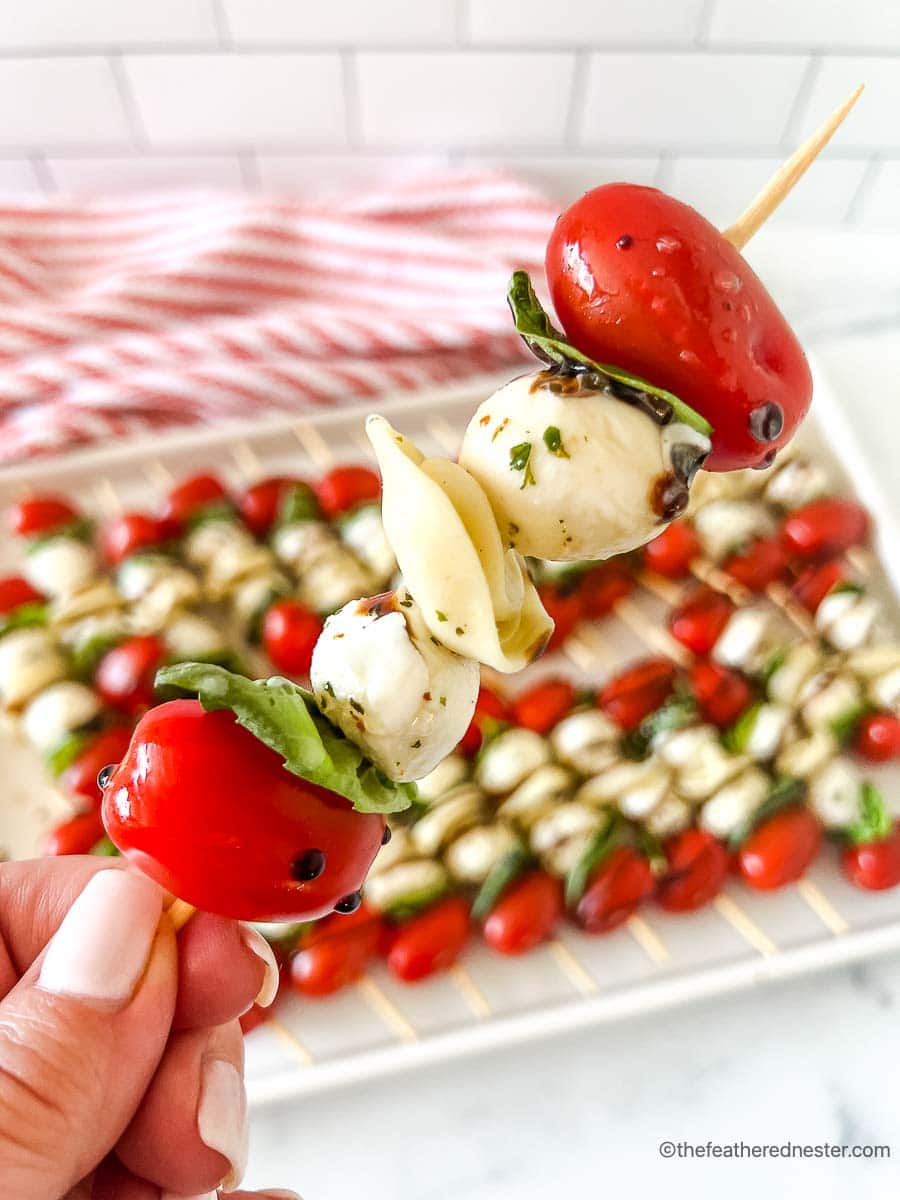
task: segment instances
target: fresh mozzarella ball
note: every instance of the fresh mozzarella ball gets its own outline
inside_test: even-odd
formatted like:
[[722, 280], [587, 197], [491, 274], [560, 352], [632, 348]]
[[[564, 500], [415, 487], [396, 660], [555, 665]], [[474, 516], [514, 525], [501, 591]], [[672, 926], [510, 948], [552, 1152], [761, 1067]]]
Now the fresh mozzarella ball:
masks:
[[823, 599], [816, 612], [815, 623], [817, 628], [834, 648], [844, 651], [856, 649], [867, 640], [881, 609], [876, 600], [859, 593], [856, 589], [839, 589], [832, 592]]
[[433, 801], [461, 783], [469, 776], [469, 766], [467, 762], [461, 755], [453, 753], [444, 758], [431, 772], [417, 781], [417, 789], [420, 800]]
[[747, 670], [760, 660], [767, 647], [767, 640], [772, 630], [772, 621], [769, 613], [759, 608], [748, 607], [736, 610], [731, 616], [713, 649], [712, 656], [716, 661], [726, 666]]
[[129, 631], [128, 623], [124, 613], [115, 609], [110, 611], [89, 615], [67, 626], [59, 631], [60, 642], [69, 648], [76, 649], [96, 639], [114, 639], [126, 637]]
[[441, 862], [428, 858], [405, 861], [382, 873], [368, 877], [365, 887], [365, 897], [367, 904], [378, 911], [387, 911], [423, 905], [438, 898], [447, 888], [450, 882], [448, 872]]
[[122, 597], [110, 579], [98, 579], [76, 592], [56, 597], [51, 606], [49, 616], [50, 624], [57, 629], [64, 629], [96, 614], [105, 614], [122, 610]]
[[767, 692], [772, 700], [786, 704], [796, 703], [806, 683], [822, 666], [822, 657], [818, 648], [811, 642], [801, 641], [789, 647], [781, 664], [771, 675], [767, 684]]
[[543, 737], [535, 732], [524, 728], [513, 728], [498, 734], [483, 750], [476, 769], [476, 778], [481, 787], [490, 795], [503, 795], [512, 791], [529, 775], [550, 759], [550, 747]]
[[386, 536], [381, 516], [380, 504], [362, 505], [344, 518], [340, 525], [341, 538], [364, 564], [379, 583], [386, 583], [397, 569], [395, 556]]
[[33, 696], [65, 676], [67, 672], [67, 664], [50, 634], [43, 628], [24, 628], [10, 632], [0, 640], [0, 699], [7, 708], [16, 709]]
[[788, 510], [797, 508], [828, 493], [830, 483], [827, 473], [819, 464], [804, 459], [797, 459], [787, 463], [773, 474], [766, 486], [764, 496], [767, 502]]
[[688, 499], [687, 482], [709, 450], [710, 441], [684, 424], [659, 425], [640, 409], [618, 397], [591, 373], [563, 376], [548, 370], [518, 378], [503, 386], [479, 407], [465, 432], [459, 462], [480, 483], [489, 500], [505, 542], [523, 554], [556, 561], [605, 558], [641, 546], [658, 533], [661, 522], [683, 513]]
[[648, 815], [644, 823], [650, 834], [657, 838], [665, 838], [673, 836], [687, 828], [692, 822], [692, 810], [690, 805], [680, 798], [676, 796], [669, 795]]
[[572, 801], [557, 806], [533, 825], [530, 831], [530, 844], [533, 851], [540, 856], [549, 852], [573, 836], [586, 833], [591, 834], [600, 828], [603, 818], [597, 811], [579, 803]]
[[861, 789], [859, 776], [851, 763], [844, 759], [836, 758], [818, 772], [810, 781], [808, 801], [810, 807], [827, 828], [840, 829], [852, 824], [859, 818], [861, 806]]
[[799, 779], [807, 778], [817, 771], [838, 753], [839, 747], [834, 735], [824, 730], [819, 730], [806, 737], [800, 738], [783, 748], [776, 759], [776, 771], [781, 775]]
[[887, 709], [894, 708], [900, 701], [900, 646], [895, 643], [880, 643], [856, 650], [849, 655], [846, 663], [847, 667], [866, 681], [868, 697], [876, 704]]
[[373, 582], [369, 574], [350, 552], [336, 543], [328, 556], [317, 560], [300, 577], [299, 593], [301, 600], [320, 614], [330, 613], [349, 603], [353, 599], [370, 590]]
[[479, 685], [479, 665], [450, 651], [430, 638], [418, 607], [404, 591], [376, 601], [353, 601], [328, 619], [314, 649], [311, 667], [312, 690], [323, 713], [370, 756], [391, 780], [414, 780], [428, 774], [460, 741], [474, 713]]
[[774, 531], [775, 522], [771, 514], [764, 505], [752, 500], [727, 500], [723, 499], [704, 504], [697, 512], [694, 518], [694, 528], [706, 556], [715, 562], [721, 561], [748, 541], [760, 536], [767, 536]]
[[508, 825], [498, 822], [489, 825], [477, 826], [466, 831], [450, 845], [444, 856], [445, 864], [452, 875], [458, 882], [474, 886], [482, 884], [494, 866], [519, 845], [519, 838]]
[[65, 739], [70, 733], [91, 722], [102, 711], [102, 702], [95, 691], [81, 683], [65, 680], [54, 684], [38, 694], [28, 705], [23, 714], [23, 729], [27, 737], [36, 748], [43, 752], [51, 750]]
[[845, 717], [859, 707], [863, 699], [858, 682], [850, 675], [837, 675], [831, 678], [826, 674], [815, 677], [809, 681], [801, 694], [803, 720], [810, 730], [827, 729], [835, 722]]
[[253, 546], [254, 542], [248, 531], [234, 519], [225, 518], [202, 521], [194, 529], [189, 532], [184, 540], [183, 552], [188, 562], [197, 567], [209, 567], [222, 553], [233, 552], [239, 548]]
[[659, 771], [659, 765], [649, 759], [641, 762], [621, 760], [589, 781], [580, 791], [580, 797], [585, 798], [589, 797], [592, 804], [602, 806], [619, 801], [626, 791], [639, 790], [647, 783], [652, 787]]
[[464, 784], [442, 798], [417, 820], [411, 831], [412, 840], [417, 851], [422, 854], [432, 856], [436, 854], [450, 841], [467, 828], [481, 820], [484, 814], [484, 796], [479, 788], [471, 784]]
[[733, 755], [724, 750], [718, 743], [711, 742], [699, 748], [689, 762], [679, 769], [677, 776], [677, 790], [685, 798], [693, 801], [704, 799], [710, 796], [747, 765], [748, 761], [747, 756]]
[[272, 547], [278, 559], [301, 574], [322, 558], [332, 555], [339, 542], [334, 530], [326, 523], [316, 520], [306, 520], [290, 523], [279, 527], [275, 532], [272, 539]]
[[163, 589], [177, 598], [177, 603], [185, 604], [197, 602], [200, 598], [199, 581], [191, 572], [164, 555], [141, 555], [126, 560], [119, 568], [116, 579], [119, 592], [125, 600], [132, 602], [142, 599], [157, 588]]
[[900, 703], [900, 668], [896, 668], [875, 678], [869, 683], [868, 694], [874, 703], [886, 709], [895, 709]]
[[682, 768], [691, 762], [698, 753], [703, 753], [712, 744], [718, 745], [718, 731], [711, 725], [699, 725], [679, 730], [665, 731], [657, 735], [653, 740], [653, 749], [667, 766]]
[[185, 661], [215, 659], [228, 650], [227, 643], [218, 627], [208, 619], [194, 614], [187, 613], [178, 616], [166, 626], [164, 633], [166, 645], [171, 657], [178, 660]]
[[94, 549], [80, 539], [62, 536], [51, 539], [35, 547], [26, 557], [24, 572], [29, 583], [43, 594], [52, 597], [65, 595], [78, 590], [94, 580], [97, 572], [97, 558]]
[[547, 763], [533, 771], [508, 795], [497, 810], [497, 816], [526, 830], [538, 819], [562, 800], [570, 797], [574, 786], [574, 777], [568, 769], [557, 764]]
[[774, 756], [790, 724], [792, 717], [792, 710], [784, 705], [764, 703], [757, 707], [744, 749], [751, 758], [760, 761], [767, 761]]
[[670, 779], [669, 771], [661, 765], [655, 765], [641, 780], [623, 790], [618, 799], [619, 810], [627, 817], [637, 820], [645, 818], [661, 804], [669, 787]]
[[392, 836], [389, 841], [380, 848], [369, 871], [367, 882], [374, 876], [385, 872], [393, 868], [399, 863], [415, 857], [417, 853], [412, 840], [410, 829], [404, 826], [398, 826], [391, 829]]
[[699, 820], [701, 826], [717, 837], [726, 838], [752, 816], [765, 799], [771, 786], [767, 775], [757, 768], [750, 768], [721, 788], [702, 807]]
[[612, 764], [616, 757], [616, 745], [621, 731], [598, 709], [592, 708], [573, 713], [559, 722], [550, 735], [552, 748], [559, 759], [585, 775], [595, 775]]
[[223, 546], [220, 552], [207, 563], [205, 581], [207, 594], [211, 600], [220, 600], [228, 596], [237, 585], [248, 578], [261, 573], [270, 574], [274, 563], [274, 555], [268, 547], [250, 542]]

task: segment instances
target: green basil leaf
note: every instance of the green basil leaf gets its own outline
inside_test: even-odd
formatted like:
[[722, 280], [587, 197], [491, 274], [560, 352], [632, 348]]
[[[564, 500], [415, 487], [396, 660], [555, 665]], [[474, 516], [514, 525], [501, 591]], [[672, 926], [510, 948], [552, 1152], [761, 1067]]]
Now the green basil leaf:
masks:
[[829, 722], [829, 729], [842, 746], [848, 744], [852, 739], [862, 718], [875, 710], [871, 704], [864, 702], [854, 706]]
[[584, 893], [593, 874], [611, 852], [621, 844], [624, 836], [624, 826], [616, 813], [609, 813], [606, 821], [590, 839], [581, 855], [569, 871], [565, 883], [565, 904], [568, 909], [574, 909]]
[[686, 424], [707, 437], [713, 432], [713, 427], [697, 412], [666, 389], [659, 388], [621, 368], [595, 361], [576, 348], [563, 333], [555, 328], [537, 297], [527, 272], [515, 271], [512, 276], [507, 297], [514, 321], [515, 328], [533, 353], [544, 362], [568, 372], [585, 369], [595, 371], [629, 387], [663, 399], [673, 408], [673, 420]]
[[407, 809], [418, 794], [414, 784], [396, 783], [388, 779], [368, 758], [318, 711], [312, 694], [281, 676], [255, 681], [211, 664], [183, 663], [164, 667], [156, 674], [156, 687], [175, 687], [196, 694], [206, 711], [231, 710], [240, 724], [281, 757], [288, 772], [346, 797], [357, 811], [385, 813]]
[[724, 747], [732, 754], [744, 754], [753, 731], [762, 703], [758, 702], [745, 710], [737, 720], [723, 732], [721, 740]]
[[46, 754], [45, 759], [50, 773], [55, 777], [59, 777], [79, 756], [93, 737], [92, 733], [84, 731], [76, 731], [69, 734]]
[[106, 653], [124, 639], [124, 634], [120, 635], [108, 633], [97, 633], [76, 644], [73, 648], [71, 654], [71, 664], [73, 673], [78, 679], [87, 680], [92, 678], [100, 661]]
[[471, 914], [474, 920], [479, 921], [484, 920], [491, 912], [507, 889], [533, 862], [533, 857], [524, 845], [520, 844], [512, 849], [494, 864], [478, 891], [472, 905]]
[[280, 504], [276, 523], [276, 527], [320, 518], [320, 508], [313, 489], [307, 484], [299, 482], [285, 494]]
[[881, 791], [867, 780], [861, 785], [860, 806], [860, 815], [858, 820], [845, 831], [849, 841], [854, 844], [865, 844], [885, 840], [893, 831], [893, 820], [886, 807]]
[[645, 758], [655, 737], [661, 733], [677, 731], [689, 725], [695, 717], [697, 711], [695, 699], [686, 692], [676, 692], [658, 709], [646, 717], [637, 728], [626, 733], [621, 740], [621, 748], [626, 757], [639, 761]]
[[751, 817], [733, 830], [728, 840], [729, 849], [736, 850], [758, 826], [781, 809], [798, 800], [804, 795], [806, 786], [802, 780], [784, 776], [776, 779], [767, 797]]
[[21, 604], [16, 608], [0, 617], [0, 638], [16, 629], [39, 626], [46, 624], [48, 608], [47, 603], [37, 602]]
[[91, 542], [95, 527], [93, 521], [85, 517], [80, 517], [67, 524], [32, 538], [28, 541], [25, 552], [29, 556], [57, 539], [70, 538], [84, 542]]
[[111, 857], [121, 855], [118, 849], [108, 836], [103, 836], [91, 849], [89, 853], [94, 856], [106, 856]]

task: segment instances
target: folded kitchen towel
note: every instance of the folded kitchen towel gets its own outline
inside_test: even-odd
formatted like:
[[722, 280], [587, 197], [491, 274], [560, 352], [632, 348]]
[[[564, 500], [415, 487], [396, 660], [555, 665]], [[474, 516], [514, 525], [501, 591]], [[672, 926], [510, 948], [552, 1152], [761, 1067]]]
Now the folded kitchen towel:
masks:
[[491, 172], [460, 171], [423, 175], [323, 205], [248, 195], [171, 194], [88, 201], [47, 200], [0, 207], [0, 463], [159, 429], [294, 413], [459, 379], [521, 361], [524, 352], [512, 329], [504, 295], [511, 270], [520, 267], [542, 274], [543, 251], [558, 209], [523, 183]]

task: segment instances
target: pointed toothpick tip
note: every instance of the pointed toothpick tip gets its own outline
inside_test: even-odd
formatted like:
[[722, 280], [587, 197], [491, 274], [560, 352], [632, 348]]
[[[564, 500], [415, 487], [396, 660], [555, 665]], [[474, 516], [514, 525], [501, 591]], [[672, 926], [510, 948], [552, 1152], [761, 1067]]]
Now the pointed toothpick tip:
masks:
[[828, 143], [854, 106], [865, 88], [865, 84], [860, 84], [826, 119], [818, 129], [798, 147], [772, 177], [734, 224], [723, 231], [723, 237], [740, 251], [786, 197]]

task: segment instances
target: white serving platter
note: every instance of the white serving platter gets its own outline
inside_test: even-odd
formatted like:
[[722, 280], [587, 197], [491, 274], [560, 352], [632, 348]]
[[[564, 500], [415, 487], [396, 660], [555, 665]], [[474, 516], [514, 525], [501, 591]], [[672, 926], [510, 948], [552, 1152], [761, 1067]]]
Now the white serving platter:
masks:
[[[800, 884], [770, 895], [755, 893], [734, 881], [714, 904], [691, 916], [671, 916], [649, 906], [616, 933], [592, 938], [566, 926], [553, 941], [521, 959], [501, 959], [473, 938], [460, 963], [450, 973], [413, 986], [397, 983], [379, 963], [358, 985], [322, 1002], [289, 997], [279, 1004], [276, 1017], [247, 1038], [247, 1080], [251, 1103], [270, 1102], [508, 1044], [539, 1038], [900, 949], [900, 889], [872, 895], [853, 888], [841, 877], [834, 853], [824, 852]], [[361, 422], [369, 406], [324, 410], [300, 421], [293, 418], [160, 436], [128, 444], [79, 452], [58, 460], [22, 464], [0, 472], [0, 508], [26, 490], [50, 489], [72, 494], [86, 510], [109, 516], [120, 508], [150, 506], [173, 480], [209, 467], [238, 487], [267, 472], [318, 472], [333, 462], [371, 458]], [[815, 410], [800, 436], [806, 446], [827, 461], [837, 484], [855, 492], [878, 518], [875, 552], [864, 561], [869, 582], [896, 623], [900, 590], [900, 535], [889, 503], [871, 477], [839, 402], [817, 369]], [[642, 589], [612, 616], [573, 641], [571, 650], [533, 668], [599, 679], [629, 658], [668, 647], [658, 636], [663, 600]], [[0, 731], [0, 847], [19, 857], [29, 852], [41, 830], [66, 809], [64, 800], [50, 787], [33, 755], [11, 727]], [[498, 381], [487, 377], [460, 387], [428, 390], [377, 405], [423, 449], [451, 454], [469, 414]], [[900, 773], [889, 769], [878, 776], [894, 810], [900, 814]], [[0, 571], [13, 570], [20, 552], [0, 533]]]

